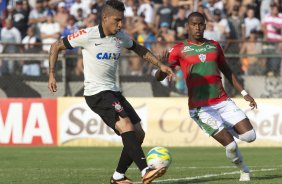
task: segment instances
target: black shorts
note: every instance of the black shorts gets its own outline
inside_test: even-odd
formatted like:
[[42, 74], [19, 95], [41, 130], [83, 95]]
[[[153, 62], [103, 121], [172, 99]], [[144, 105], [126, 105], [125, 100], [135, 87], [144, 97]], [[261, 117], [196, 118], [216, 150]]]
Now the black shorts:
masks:
[[93, 111], [98, 114], [109, 127], [111, 127], [119, 136], [119, 132], [115, 129], [115, 125], [118, 120], [119, 120], [119, 116], [124, 118], [125, 117], [129, 117], [133, 125], [138, 123], [142, 120], [140, 118], [133, 108], [130, 104], [121, 93], [122, 92], [107, 91], [103, 91], [99, 93], [92, 96], [85, 96], [86, 102], [91, 109]]

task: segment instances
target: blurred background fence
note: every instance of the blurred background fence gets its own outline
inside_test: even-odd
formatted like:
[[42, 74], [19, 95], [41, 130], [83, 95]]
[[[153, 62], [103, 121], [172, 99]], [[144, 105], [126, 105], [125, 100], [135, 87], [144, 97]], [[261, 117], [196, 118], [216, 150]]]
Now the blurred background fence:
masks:
[[[82, 57], [79, 50], [77, 53], [62, 52], [59, 56], [57, 66], [57, 72], [56, 76], [58, 84], [58, 92], [52, 95], [47, 88], [48, 82], [48, 53], [41, 50], [36, 50], [32, 52], [19, 51], [25, 46], [4, 43], [1, 47], [5, 48], [13, 46], [19, 48], [17, 53], [0, 53], [0, 97], [45, 97], [79, 96], [83, 96], [83, 68]], [[256, 45], [261, 44], [261, 50], [256, 54], [251, 54], [240, 52], [239, 48], [244, 46], [247, 42], [230, 41], [224, 43], [224, 50], [227, 62], [231, 68], [237, 75], [248, 91], [256, 98], [282, 98], [281, 56], [278, 52], [269, 53], [267, 45], [262, 42], [255, 42]], [[144, 62], [137, 55], [125, 50], [119, 63], [119, 69], [117, 75], [117, 79], [121, 89], [125, 96], [134, 97], [150, 97], [157, 96], [161, 97], [172, 96], [185, 96], [187, 92], [185, 89], [185, 83], [181, 76], [180, 70], [176, 69], [177, 76], [172, 82], [164, 81], [161, 84], [152, 77], [156, 68], [148, 62]], [[155, 54], [160, 55], [163, 49], [169, 49], [174, 43], [158, 42], [150, 42], [151, 46], [155, 50]], [[224, 80], [224, 84], [229, 95], [233, 97], [239, 94], [230, 86], [228, 81]], [[276, 67], [269, 65], [273, 61]]]

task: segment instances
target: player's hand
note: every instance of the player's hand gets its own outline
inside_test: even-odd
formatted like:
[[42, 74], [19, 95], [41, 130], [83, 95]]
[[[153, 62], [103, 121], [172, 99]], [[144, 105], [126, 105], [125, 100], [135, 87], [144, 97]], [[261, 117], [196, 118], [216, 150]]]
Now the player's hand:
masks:
[[56, 92], [57, 90], [56, 80], [54, 75], [52, 74], [49, 75], [48, 87], [51, 92]]
[[173, 71], [170, 67], [163, 64], [159, 64], [159, 68], [161, 72], [162, 70], [162, 72], [167, 74], [168, 80], [171, 81], [175, 75]]
[[249, 102], [251, 103], [249, 105], [252, 109], [252, 111], [255, 107], [257, 110], [257, 104], [253, 98], [248, 94], [244, 96], [244, 99]]
[[158, 55], [158, 59], [162, 62], [161, 63], [159, 67], [160, 71], [162, 71], [162, 72], [167, 74], [168, 80], [171, 81], [175, 75], [173, 71], [170, 67], [169, 67], [164, 64], [168, 64], [168, 62], [169, 52], [166, 50], [165, 49], [159, 57]]

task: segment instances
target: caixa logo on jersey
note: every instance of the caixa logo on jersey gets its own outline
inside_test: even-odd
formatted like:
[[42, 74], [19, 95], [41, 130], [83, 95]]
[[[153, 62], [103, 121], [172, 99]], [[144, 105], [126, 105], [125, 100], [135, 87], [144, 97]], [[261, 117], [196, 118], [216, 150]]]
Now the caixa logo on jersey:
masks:
[[[119, 135], [118, 137], [113, 130], [105, 124], [101, 118], [89, 108], [85, 102], [81, 102], [73, 105], [64, 110], [63, 111], [59, 121], [60, 139], [59, 144], [67, 144], [73, 142], [71, 141], [76, 141], [81, 140], [78, 144], [87, 146], [88, 145], [96, 142], [102, 145], [107, 145], [110, 143], [121, 143], [121, 139]], [[145, 107], [140, 108], [136, 108], [137, 112], [142, 119], [143, 123], [147, 121], [147, 111]], [[90, 141], [84, 141], [86, 140], [92, 140]], [[65, 102], [61, 102], [62, 104]], [[143, 126], [146, 127], [146, 125]]]
[[96, 58], [100, 60], [119, 60], [121, 53], [115, 53], [103, 52], [99, 52], [101, 53], [97, 53]]

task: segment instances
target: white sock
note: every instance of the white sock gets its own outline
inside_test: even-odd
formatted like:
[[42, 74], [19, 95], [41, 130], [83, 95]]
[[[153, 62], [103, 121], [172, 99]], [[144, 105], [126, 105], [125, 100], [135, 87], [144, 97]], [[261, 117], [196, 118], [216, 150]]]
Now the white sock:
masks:
[[125, 174], [120, 173], [116, 171], [115, 171], [113, 175], [113, 179], [118, 180], [124, 178]]
[[238, 147], [236, 150], [237, 154], [239, 157], [239, 161], [234, 163], [237, 167], [238, 168], [242, 171], [247, 173], [251, 172], [250, 171], [247, 165], [244, 163], [243, 158], [239, 149]]
[[242, 161], [238, 163], [235, 163], [236, 166], [242, 171], [246, 173], [249, 173], [250, 171], [247, 165], [244, 165], [246, 164]]
[[141, 176], [143, 177], [146, 173], [147, 169], [149, 169], [149, 167], [144, 168], [141, 172]]

